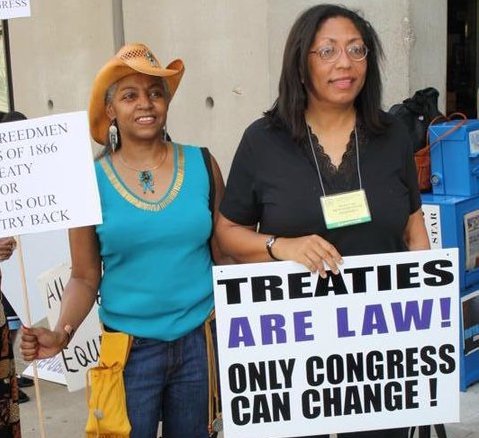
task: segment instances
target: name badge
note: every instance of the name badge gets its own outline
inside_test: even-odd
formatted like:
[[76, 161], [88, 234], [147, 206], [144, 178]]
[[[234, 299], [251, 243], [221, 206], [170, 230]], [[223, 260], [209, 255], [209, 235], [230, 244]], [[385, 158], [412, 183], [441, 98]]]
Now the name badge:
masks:
[[334, 195], [324, 196], [320, 198], [323, 213], [327, 229], [332, 229], [371, 221], [371, 217], [365, 192], [363, 189]]

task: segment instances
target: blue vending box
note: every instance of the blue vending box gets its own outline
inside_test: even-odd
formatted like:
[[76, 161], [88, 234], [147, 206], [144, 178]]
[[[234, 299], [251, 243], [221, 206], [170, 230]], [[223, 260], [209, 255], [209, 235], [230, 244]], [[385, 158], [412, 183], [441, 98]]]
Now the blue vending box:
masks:
[[461, 291], [461, 307], [462, 327], [461, 331], [460, 368], [460, 390], [465, 391], [468, 386], [475, 382], [479, 381], [479, 284]]
[[[458, 129], [445, 137], [431, 147], [431, 176], [432, 190], [434, 194], [444, 195], [471, 196], [479, 195], [479, 120], [471, 119]], [[429, 134], [431, 144], [460, 121], [453, 120], [443, 123], [429, 126]]]
[[468, 197], [427, 194], [422, 194], [423, 208], [426, 225], [432, 248], [445, 248], [458, 247], [459, 251], [460, 314], [462, 322], [460, 339], [461, 345], [459, 353], [460, 363], [460, 390], [465, 391], [468, 386], [475, 382], [479, 381], [479, 196]]
[[429, 237], [432, 248], [459, 248], [459, 278], [461, 290], [479, 283], [479, 196], [469, 197], [436, 195], [425, 192], [422, 196], [424, 216]]

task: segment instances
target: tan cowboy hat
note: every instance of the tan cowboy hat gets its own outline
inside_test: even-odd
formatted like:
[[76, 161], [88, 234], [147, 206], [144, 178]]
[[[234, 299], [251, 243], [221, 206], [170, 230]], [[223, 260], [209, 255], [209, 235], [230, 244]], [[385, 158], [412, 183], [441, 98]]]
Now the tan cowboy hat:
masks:
[[158, 60], [146, 45], [139, 43], [129, 44], [122, 47], [115, 56], [110, 59], [101, 69], [98, 73], [93, 83], [89, 106], [89, 115], [90, 131], [91, 135], [96, 142], [105, 145], [107, 141], [110, 120], [106, 113], [105, 100], [106, 92], [110, 86], [126, 76], [137, 73], [143, 73], [148, 75], [161, 77], [165, 78], [170, 94], [170, 99], [172, 98], [179, 84], [184, 72], [184, 65], [182, 59], [177, 59], [173, 61], [164, 69]]

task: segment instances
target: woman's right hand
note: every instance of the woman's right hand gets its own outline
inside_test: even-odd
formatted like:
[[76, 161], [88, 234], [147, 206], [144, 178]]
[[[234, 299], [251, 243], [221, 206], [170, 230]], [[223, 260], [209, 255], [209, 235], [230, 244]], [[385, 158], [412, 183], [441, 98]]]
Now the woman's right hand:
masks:
[[0, 261], [4, 261], [9, 259], [15, 249], [17, 245], [15, 238], [11, 237], [3, 237], [5, 238], [0, 238]]
[[342, 257], [333, 245], [323, 238], [317, 235], [309, 235], [295, 238], [290, 238], [278, 237], [276, 240], [272, 249], [273, 254], [280, 260], [292, 260], [302, 264], [312, 272], [317, 272], [322, 278], [326, 278], [326, 264], [334, 274], [339, 274], [338, 265], [342, 264]]
[[69, 335], [68, 335], [67, 331], [60, 332], [54, 331], [44, 328], [28, 328], [23, 325], [22, 330], [20, 348], [20, 352], [22, 355], [24, 360], [30, 361], [52, 357], [59, 353], [67, 344]]

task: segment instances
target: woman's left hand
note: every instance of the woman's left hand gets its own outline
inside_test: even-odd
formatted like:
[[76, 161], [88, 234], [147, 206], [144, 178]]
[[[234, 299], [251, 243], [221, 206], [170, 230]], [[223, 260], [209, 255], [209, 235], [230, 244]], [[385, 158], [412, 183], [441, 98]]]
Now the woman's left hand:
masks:
[[0, 261], [3, 261], [8, 260], [11, 256], [16, 247], [16, 241], [14, 237], [3, 237], [5, 238], [0, 238]]

